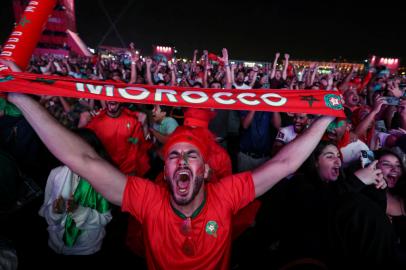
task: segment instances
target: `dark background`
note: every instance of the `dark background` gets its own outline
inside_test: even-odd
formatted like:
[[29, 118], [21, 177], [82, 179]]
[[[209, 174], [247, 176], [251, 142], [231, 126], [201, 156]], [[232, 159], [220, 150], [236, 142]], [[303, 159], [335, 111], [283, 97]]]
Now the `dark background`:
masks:
[[[116, 26], [123, 43], [128, 44], [131, 40], [146, 54], [151, 53], [151, 44], [175, 46], [180, 56], [191, 57], [194, 48], [201, 50], [207, 49], [211, 52], [220, 53], [222, 47], [228, 47], [231, 59], [272, 61], [275, 52], [290, 53], [293, 59], [336, 60], [362, 61], [372, 54], [386, 57], [406, 59], [406, 46], [404, 12], [399, 3], [388, 1], [381, 1], [377, 3], [362, 1], [286, 1], [288, 0], [262, 2], [250, 1], [243, 3], [239, 1], [228, 2], [212, 1], [168, 1], [112, 0], [75, 0], [78, 32], [82, 39], [91, 47], [96, 47], [110, 27], [110, 22], [103, 11], [107, 11], [113, 21], [119, 18]], [[14, 19], [10, 0], [3, 0], [1, 8], [0, 43], [4, 43], [12, 29]], [[105, 38], [104, 45], [123, 46], [120, 37], [112, 30]], [[119, 16], [125, 7], [128, 7], [123, 14]]]

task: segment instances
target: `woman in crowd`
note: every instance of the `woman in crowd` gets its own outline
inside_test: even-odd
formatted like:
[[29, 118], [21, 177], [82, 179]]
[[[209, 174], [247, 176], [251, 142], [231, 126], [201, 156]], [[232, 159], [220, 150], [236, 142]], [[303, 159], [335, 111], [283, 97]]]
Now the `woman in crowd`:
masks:
[[353, 174], [345, 176], [342, 171], [340, 152], [334, 144], [327, 142], [321, 142], [310, 157], [303, 169], [303, 173], [299, 173], [288, 182], [285, 188], [280, 211], [280, 244], [279, 249], [283, 264], [292, 264], [313, 261], [317, 265], [322, 265], [326, 267], [345, 266], [351, 261], [361, 265], [370, 264], [378, 265], [387, 261], [392, 255], [393, 238], [390, 224], [385, 215], [385, 193], [386, 183], [383, 178], [382, 171], [376, 168], [377, 160], [367, 167], [359, 169]]

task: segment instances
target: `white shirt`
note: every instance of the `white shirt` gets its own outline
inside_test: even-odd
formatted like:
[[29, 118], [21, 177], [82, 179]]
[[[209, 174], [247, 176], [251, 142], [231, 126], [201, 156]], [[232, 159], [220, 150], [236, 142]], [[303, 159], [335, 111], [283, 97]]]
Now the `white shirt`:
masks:
[[361, 150], [370, 150], [367, 145], [363, 142], [359, 140], [356, 141], [351, 143], [346, 146], [341, 148], [340, 150], [343, 158], [343, 165], [344, 169], [346, 167], [357, 160], [360, 160], [361, 152]]
[[244, 83], [241, 85], [240, 86], [234, 83], [233, 86], [237, 89], [243, 90], [247, 89], [251, 89], [252, 88], [248, 85]]
[[289, 125], [291, 126], [284, 127], [280, 129], [276, 137], [276, 139], [284, 144], [286, 144], [292, 141], [296, 138], [298, 134], [295, 132], [294, 127], [293, 125]]
[[39, 215], [45, 218], [48, 224], [48, 231], [49, 235], [48, 244], [56, 253], [67, 255], [87, 255], [92, 254], [100, 250], [105, 234], [105, 227], [112, 218], [111, 212], [100, 213], [96, 210], [88, 207], [79, 206], [71, 215], [77, 226], [82, 232], [78, 237], [73, 247], [66, 246], [63, 240], [63, 236], [65, 231], [65, 224], [68, 213], [55, 213], [53, 209], [53, 204], [56, 199], [61, 196], [65, 199], [69, 199], [76, 189], [79, 181], [78, 175], [73, 173], [67, 166], [61, 166], [52, 170], [48, 178], [45, 191], [44, 202], [39, 211]]

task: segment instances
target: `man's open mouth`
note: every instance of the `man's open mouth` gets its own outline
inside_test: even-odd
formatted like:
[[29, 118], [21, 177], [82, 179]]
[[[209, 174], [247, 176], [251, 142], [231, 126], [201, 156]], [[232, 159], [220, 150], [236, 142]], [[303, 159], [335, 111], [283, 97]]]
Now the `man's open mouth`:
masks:
[[184, 195], [188, 194], [192, 177], [192, 171], [191, 173], [190, 169], [180, 169], [175, 172], [174, 177], [175, 182], [176, 186], [176, 193], [178, 193], [180, 195]]

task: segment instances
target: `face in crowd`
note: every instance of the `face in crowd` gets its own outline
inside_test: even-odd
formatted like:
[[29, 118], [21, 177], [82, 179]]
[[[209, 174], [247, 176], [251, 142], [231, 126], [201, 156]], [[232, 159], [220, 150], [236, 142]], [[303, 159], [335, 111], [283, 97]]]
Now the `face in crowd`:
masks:
[[335, 145], [328, 144], [321, 152], [317, 158], [316, 156], [316, 163], [315, 165], [318, 173], [321, 179], [326, 182], [336, 181], [339, 177], [341, 165], [342, 165], [340, 157], [340, 153], [338, 149]]
[[293, 119], [294, 131], [298, 134], [302, 133], [308, 125], [309, 123], [309, 119], [307, 114], [303, 113], [295, 113]]
[[210, 84], [210, 88], [212, 88], [221, 89], [222, 87], [220, 82], [213, 82]]
[[244, 72], [240, 71], [237, 73], [236, 79], [235, 77], [235, 80], [237, 84], [243, 84], [245, 79], [245, 76]]
[[336, 119], [335, 121], [331, 122], [327, 129], [327, 137], [332, 141], [336, 143], [338, 143], [343, 137], [348, 127], [348, 124], [346, 120], [344, 119]]
[[326, 89], [328, 85], [328, 81], [327, 81], [326, 77], [324, 77], [320, 79], [320, 85], [322, 89]]
[[351, 87], [347, 90], [346, 90], [343, 96], [344, 97], [345, 103], [348, 107], [351, 107], [358, 106], [360, 102], [360, 98], [357, 91], [354, 87]]
[[180, 142], [175, 144], [169, 148], [167, 156], [165, 160], [165, 178], [172, 196], [172, 200], [178, 205], [187, 205], [192, 202], [201, 189], [205, 179], [208, 175], [208, 167], [204, 162], [199, 150], [192, 144], [184, 142]]
[[162, 110], [161, 109], [160, 105], [154, 105], [152, 112], [152, 117], [154, 122], [159, 123], [166, 117], [166, 112]]
[[394, 188], [399, 179], [402, 175], [402, 167], [401, 162], [398, 157], [392, 154], [386, 154], [381, 157], [378, 162], [377, 167], [378, 168], [382, 170], [384, 180], [387, 182], [388, 188]]
[[106, 102], [107, 108], [107, 115], [111, 117], [118, 117], [120, 115], [121, 111], [121, 103], [113, 101], [108, 101]]
[[280, 80], [282, 77], [282, 72], [280, 70], [276, 70], [275, 75], [275, 79]]

